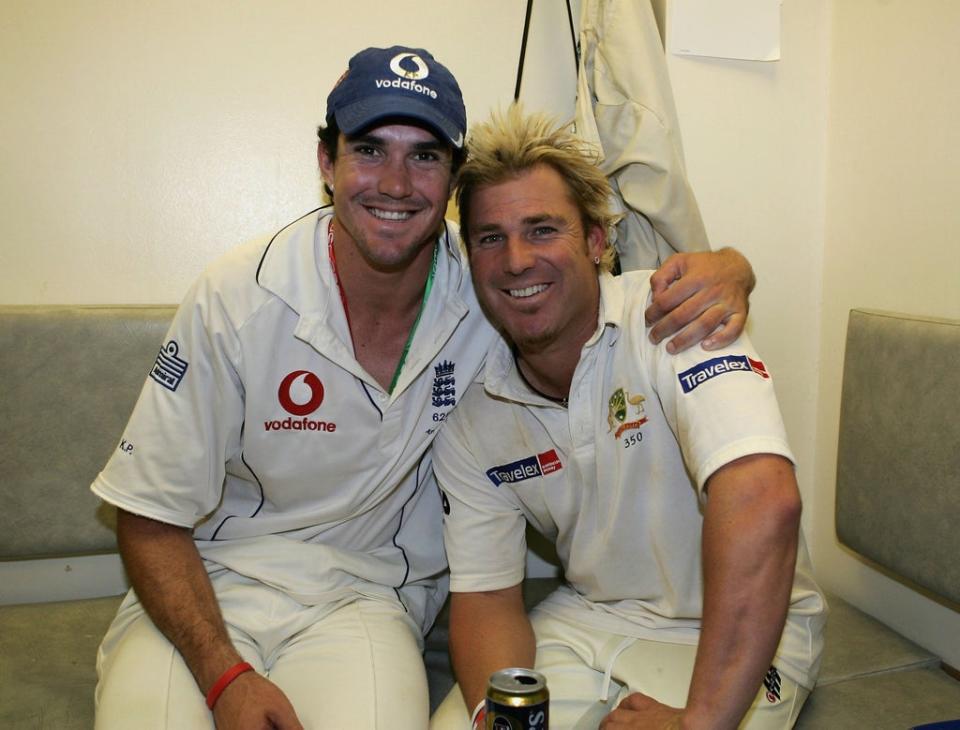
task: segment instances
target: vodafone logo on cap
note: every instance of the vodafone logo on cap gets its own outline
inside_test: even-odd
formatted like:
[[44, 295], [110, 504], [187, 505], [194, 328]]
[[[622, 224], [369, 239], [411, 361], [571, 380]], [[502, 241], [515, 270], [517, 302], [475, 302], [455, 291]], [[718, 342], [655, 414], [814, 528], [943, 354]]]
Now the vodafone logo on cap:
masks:
[[[374, 81], [376, 88], [381, 89], [395, 88], [413, 91], [433, 99], [438, 99], [436, 90], [416, 82], [429, 77], [429, 69], [421, 57], [413, 53], [404, 52], [394, 56], [389, 65], [390, 69], [398, 78], [388, 79], [389, 78], [378, 79]], [[405, 68], [401, 63], [415, 65], [414, 69]]]
[[290, 373], [281, 381], [278, 391], [279, 402], [285, 411], [296, 416], [306, 416], [319, 409], [324, 397], [324, 388], [318, 376], [308, 370], [298, 370]]
[[[429, 74], [429, 70], [425, 62], [417, 55], [413, 53], [405, 52], [393, 57], [390, 62], [390, 68], [396, 75], [406, 79], [415, 80], [421, 80], [426, 78]], [[416, 66], [415, 70], [404, 68], [401, 64], [406, 58]]]

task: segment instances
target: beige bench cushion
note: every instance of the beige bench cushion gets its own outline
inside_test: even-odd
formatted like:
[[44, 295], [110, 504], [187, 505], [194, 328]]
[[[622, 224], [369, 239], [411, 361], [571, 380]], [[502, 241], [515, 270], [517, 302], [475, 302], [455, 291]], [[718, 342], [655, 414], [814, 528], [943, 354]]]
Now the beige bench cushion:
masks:
[[6, 307], [0, 307], [0, 372], [3, 378], [3, 396], [0, 400], [0, 559], [77, 554], [115, 549], [110, 512], [99, 507], [99, 502], [88, 487], [115, 448], [144, 381], [158, 353], [174, 311], [172, 307]]
[[854, 310], [850, 313], [845, 357], [838, 454], [836, 501], [836, 522], [839, 541], [892, 573], [953, 603], [960, 604], [960, 418], [960, 322], [908, 316], [868, 310]]

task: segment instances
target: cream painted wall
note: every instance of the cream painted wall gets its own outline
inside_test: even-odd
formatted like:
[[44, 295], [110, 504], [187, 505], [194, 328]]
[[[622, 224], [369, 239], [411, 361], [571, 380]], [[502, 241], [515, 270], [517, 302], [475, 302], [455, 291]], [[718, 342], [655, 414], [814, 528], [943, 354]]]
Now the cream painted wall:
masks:
[[668, 61], [682, 128], [689, 172], [713, 245], [733, 244], [748, 254], [760, 278], [753, 300], [751, 334], [775, 375], [782, 409], [800, 465], [799, 475], [805, 502], [804, 529], [821, 584], [943, 657], [951, 666], [960, 666], [960, 615], [887, 578], [838, 545], [833, 527], [840, 384], [847, 312], [855, 305], [960, 319], [960, 127], [960, 90], [951, 75], [960, 64], [956, 32], [960, 25], [960, 5], [950, 0], [784, 0], [782, 7], [782, 61], [768, 64], [668, 56]]
[[[960, 5], [952, 0], [844, 0], [833, 3], [825, 241], [817, 443], [818, 496], [814, 518], [818, 576], [823, 584], [936, 653], [954, 667], [960, 667], [960, 613], [926, 599], [864, 564], [836, 543], [833, 520], [840, 384], [847, 313], [854, 306], [960, 319], [960, 90], [953, 73], [960, 67]], [[944, 397], [957, 399], [957, 393], [944, 393]]]
[[[270, 3], [211, 0], [129, 1], [6, 0], [0, 4], [0, 244], [0, 303], [176, 303], [205, 264], [237, 243], [267, 233], [316, 206], [320, 197], [315, 155], [315, 129], [322, 116], [327, 93], [353, 53], [366, 45], [424, 45], [453, 70], [462, 84], [470, 118], [484, 117], [492, 106], [512, 100], [525, 3], [510, 0], [457, 4], [455, 14], [443, 0], [353, 0], [347, 3], [282, 0]], [[565, 7], [560, 3], [536, 3], [523, 94], [528, 104], [572, 115], [575, 71]]]
[[[825, 155], [827, 103], [829, 0], [785, 0], [782, 9], [782, 61], [767, 63], [667, 55], [682, 131], [688, 170], [713, 247], [732, 245], [743, 251], [752, 262], [759, 281], [752, 298], [750, 335], [774, 376], [783, 415], [799, 466], [798, 475], [805, 503], [804, 530], [809, 542], [819, 491], [814, 480], [817, 372], [819, 356], [819, 322], [823, 249]], [[816, 544], [809, 545], [816, 565]]]

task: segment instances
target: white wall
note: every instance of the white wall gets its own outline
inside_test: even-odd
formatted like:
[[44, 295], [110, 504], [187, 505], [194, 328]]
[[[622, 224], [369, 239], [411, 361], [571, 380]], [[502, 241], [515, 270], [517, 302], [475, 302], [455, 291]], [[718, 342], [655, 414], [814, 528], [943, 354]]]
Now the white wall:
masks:
[[[868, 567], [839, 546], [834, 535], [833, 512], [842, 359], [848, 309], [856, 306], [960, 319], [960, 88], [954, 74], [960, 66], [960, 4], [950, 0], [844, 0], [833, 3], [826, 219], [817, 442], [818, 496], [814, 518], [820, 582], [936, 653], [954, 667], [960, 667], [960, 613], [926, 599]], [[957, 393], [943, 393], [944, 397], [957, 400]]]
[[960, 615], [887, 578], [838, 545], [833, 524], [840, 385], [847, 314], [851, 307], [869, 307], [960, 319], [960, 207], [960, 87], [952, 75], [960, 65], [960, 4], [947, 0], [784, 0], [782, 7], [782, 61], [767, 64], [667, 56], [683, 132], [689, 172], [714, 246], [732, 242], [750, 256], [760, 279], [753, 301], [751, 333], [773, 373], [791, 440], [799, 458], [801, 487], [805, 502], [804, 527], [820, 583], [944, 658], [951, 666], [960, 666]]
[[667, 55], [680, 120], [689, 175], [713, 246], [734, 245], [749, 257], [758, 276], [758, 285], [752, 297], [750, 334], [774, 377], [788, 432], [799, 463], [798, 475], [805, 504], [804, 531], [809, 537], [818, 493], [814, 480], [817, 370], [819, 355], [818, 329], [823, 245], [827, 56], [828, 0], [786, 0], [782, 9], [782, 61], [754, 62]]
[[[348, 3], [283, 1], [269, 3], [222, 0], [113, 1], [109, 0], [3, 0], [0, 9], [0, 303], [176, 303], [205, 264], [237, 243], [273, 230], [319, 204], [315, 129], [324, 112], [326, 95], [354, 52], [367, 45], [424, 45], [455, 72], [464, 90], [469, 116], [479, 120], [494, 105], [512, 100], [525, 3], [507, 0], [452, 4], [439, 0], [352, 0]], [[565, 8], [562, 3], [536, 3], [523, 95], [530, 105], [572, 111], [575, 73]]]

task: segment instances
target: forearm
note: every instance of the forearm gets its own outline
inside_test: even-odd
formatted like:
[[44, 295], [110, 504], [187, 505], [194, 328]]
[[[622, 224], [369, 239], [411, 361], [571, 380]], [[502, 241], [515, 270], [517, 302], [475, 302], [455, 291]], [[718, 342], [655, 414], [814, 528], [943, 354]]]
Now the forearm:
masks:
[[146, 611], [157, 627], [179, 651], [195, 678], [201, 692], [206, 693], [224, 671], [242, 659], [230, 640], [210, 581], [190, 532], [184, 529], [118, 510], [118, 543], [129, 579]]
[[508, 667], [533, 667], [535, 658], [535, 640], [533, 631], [523, 605], [520, 585], [501, 591], [474, 593], [451, 593], [450, 646], [454, 670], [468, 709], [472, 711], [485, 695], [487, 681], [493, 672]]
[[[702, 630], [683, 725], [692, 728], [736, 728], [755, 697], [779, 643], [787, 611], [795, 567], [800, 508], [791, 464], [778, 456], [760, 455], [742, 460], [729, 472], [717, 479], [711, 478], [703, 531], [704, 598]], [[737, 473], [759, 465], [752, 478], [760, 481], [746, 485]]]

